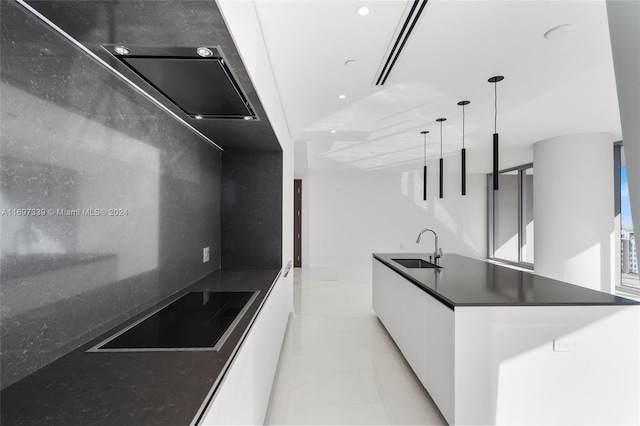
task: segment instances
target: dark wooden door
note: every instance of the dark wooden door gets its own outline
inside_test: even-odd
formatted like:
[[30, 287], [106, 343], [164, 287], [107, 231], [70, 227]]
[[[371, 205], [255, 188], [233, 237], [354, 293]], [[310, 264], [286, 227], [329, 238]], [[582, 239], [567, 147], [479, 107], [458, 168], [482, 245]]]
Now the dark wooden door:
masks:
[[302, 179], [294, 179], [294, 263], [293, 267], [301, 267], [302, 246], [301, 244], [302, 222], [301, 208], [302, 208]]

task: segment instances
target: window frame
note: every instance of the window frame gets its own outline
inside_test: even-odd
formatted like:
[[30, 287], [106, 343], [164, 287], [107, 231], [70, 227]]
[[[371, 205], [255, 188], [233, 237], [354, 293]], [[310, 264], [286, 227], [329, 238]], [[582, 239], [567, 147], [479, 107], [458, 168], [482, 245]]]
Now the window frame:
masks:
[[[622, 207], [621, 185], [622, 181], [622, 160], [624, 145], [623, 139], [614, 143], [614, 218], [619, 215], [621, 219]], [[640, 296], [640, 288], [633, 286], [623, 284], [622, 275], [621, 235], [621, 228], [618, 228], [615, 236], [616, 246], [620, 247], [620, 251], [616, 255], [616, 266], [615, 293], [628, 293], [621, 296], [628, 297], [629, 293], [634, 297]], [[621, 227], [622, 221], [617, 224]]]
[[488, 223], [487, 246], [487, 255], [490, 260], [531, 270], [534, 270], [534, 263], [524, 261], [523, 250], [526, 243], [526, 221], [524, 215], [526, 211], [526, 197], [524, 196], [526, 189], [526, 170], [535, 168], [533, 162], [505, 169], [499, 171], [499, 174], [517, 171], [518, 173], [518, 261], [509, 260], [501, 258], [495, 256], [495, 225], [496, 217], [495, 200], [493, 186], [493, 173], [487, 174], [488, 210], [487, 219]]

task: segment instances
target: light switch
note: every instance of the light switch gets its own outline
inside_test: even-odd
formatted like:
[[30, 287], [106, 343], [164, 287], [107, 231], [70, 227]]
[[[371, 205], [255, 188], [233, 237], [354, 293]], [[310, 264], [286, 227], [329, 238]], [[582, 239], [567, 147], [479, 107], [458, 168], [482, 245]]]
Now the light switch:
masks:
[[204, 247], [203, 250], [203, 263], [205, 263], [209, 261], [210, 259], [210, 248], [208, 247]]

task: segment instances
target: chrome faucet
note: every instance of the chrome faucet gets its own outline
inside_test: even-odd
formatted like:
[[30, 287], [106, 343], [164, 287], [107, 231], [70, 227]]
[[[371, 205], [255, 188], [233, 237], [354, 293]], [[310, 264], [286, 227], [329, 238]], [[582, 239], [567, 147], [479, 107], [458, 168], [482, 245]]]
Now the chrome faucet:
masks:
[[438, 238], [437, 234], [434, 230], [429, 228], [424, 228], [419, 234], [416, 243], [419, 244], [421, 240], [422, 234], [427, 231], [429, 231], [433, 233], [435, 238], [435, 249], [433, 255], [433, 260], [436, 265], [439, 265], [439, 259], [443, 257], [443, 253], [441, 248], [438, 247]]

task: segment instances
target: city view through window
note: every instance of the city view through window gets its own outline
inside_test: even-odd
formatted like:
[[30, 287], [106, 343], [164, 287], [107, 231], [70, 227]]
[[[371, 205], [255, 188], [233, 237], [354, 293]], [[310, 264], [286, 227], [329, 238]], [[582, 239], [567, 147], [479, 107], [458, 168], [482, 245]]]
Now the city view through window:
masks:
[[626, 170], [626, 166], [621, 166], [621, 173], [620, 185], [621, 217], [621, 285], [627, 287], [632, 287], [640, 289], [640, 283], [638, 265], [638, 259], [634, 235], [634, 228], [632, 219]]

